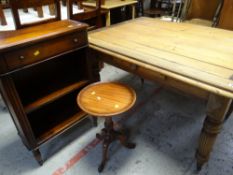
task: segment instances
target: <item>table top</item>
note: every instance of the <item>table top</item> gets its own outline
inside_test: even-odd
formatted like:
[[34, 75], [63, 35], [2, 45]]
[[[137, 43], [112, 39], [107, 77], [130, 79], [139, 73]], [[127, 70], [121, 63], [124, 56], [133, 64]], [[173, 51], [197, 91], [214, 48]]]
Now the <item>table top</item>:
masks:
[[[125, 6], [135, 4], [138, 2], [135, 0], [105, 0], [105, 4], [103, 5], [101, 5], [101, 9], [112, 9]], [[90, 1], [90, 0], [87, 2], [88, 1], [83, 2], [83, 5], [86, 6], [94, 7], [96, 6], [96, 2], [94, 1]]]
[[77, 102], [80, 108], [87, 113], [96, 116], [104, 117], [111, 116], [125, 112], [133, 106], [136, 100], [136, 95], [134, 90], [130, 87], [124, 84], [112, 82], [108, 83], [95, 83], [88, 86], [81, 90], [77, 98]]
[[157, 19], [143, 17], [96, 31], [89, 33], [89, 39], [90, 47], [120, 57], [130, 62], [135, 62], [149, 69], [155, 70], [161, 73], [205, 90], [231, 98], [233, 98], [233, 32], [225, 30], [202, 26], [184, 23], [175, 23], [162, 21]]

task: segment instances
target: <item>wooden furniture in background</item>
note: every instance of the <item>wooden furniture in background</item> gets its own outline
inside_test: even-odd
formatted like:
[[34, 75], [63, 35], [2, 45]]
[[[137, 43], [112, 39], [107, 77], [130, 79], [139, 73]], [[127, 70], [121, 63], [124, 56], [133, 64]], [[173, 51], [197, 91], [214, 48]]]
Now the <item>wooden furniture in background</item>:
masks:
[[[44, 16], [43, 7], [41, 6], [37, 6], [39, 7], [34, 7], [34, 10], [37, 11], [38, 15], [39, 18], [43, 18]], [[48, 6], [49, 10], [49, 14], [52, 16], [56, 15], [56, 6], [53, 4], [49, 4]], [[28, 9], [23, 9], [25, 11], [26, 10], [27, 13], [28, 11]]]
[[182, 18], [187, 22], [197, 24], [208, 26], [212, 26], [212, 25], [214, 22], [214, 18], [216, 15], [218, 8], [221, 3], [222, 0], [186, 0], [186, 5], [183, 13], [184, 13]]
[[[39, 7], [34, 7], [34, 10], [37, 11], [38, 17], [42, 18], [44, 16], [42, 6], [37, 6]], [[3, 8], [10, 8], [10, 6], [9, 1], [11, 0], [4, 0], [6, 1], [2, 0], [1, 1], [3, 5]], [[28, 11], [29, 13], [28, 8], [23, 8], [23, 12], [28, 13]], [[51, 16], [53, 12], [51, 10], [50, 12]], [[50, 7], [52, 5], [49, 5], [49, 9]]]
[[140, 18], [120, 24], [110, 28], [96, 31], [89, 34], [89, 45], [93, 53], [98, 59], [143, 77], [160, 83], [173, 89], [177, 89], [182, 91], [199, 97], [203, 99], [208, 100], [207, 113], [200, 136], [199, 144], [196, 155], [197, 163], [197, 167], [200, 169], [204, 163], [208, 161], [210, 153], [214, 144], [216, 137], [221, 130], [224, 119], [232, 102], [233, 94], [233, 82], [232, 78], [233, 72], [233, 41], [228, 39], [233, 37], [233, 32], [224, 30], [185, 23], [175, 23], [167, 22], [150, 18]]
[[66, 6], [67, 1], [66, 3], [66, 1], [68, 0], [61, 0], [63, 6]]
[[7, 23], [4, 13], [2, 4], [0, 2], [0, 24], [4, 26], [5, 25], [7, 25]]
[[27, 148], [32, 151], [37, 161], [42, 165], [43, 161], [39, 149], [41, 145], [67, 130], [82, 120], [86, 117], [86, 113], [79, 109], [76, 104], [76, 96], [79, 91], [88, 84], [99, 80], [98, 69], [98, 64], [93, 63], [94, 59], [87, 59], [87, 48], [88, 44], [87, 37], [87, 25], [79, 22], [68, 20], [64, 20], [40, 25], [19, 30], [0, 33], [0, 89], [4, 100], [9, 110], [18, 131], [20, 137]]
[[[47, 23], [55, 21], [61, 20], [60, 0], [52, 0], [40, 1], [22, 0], [10, 0], [10, 5], [16, 29], [20, 29], [26, 27], [32, 26], [40, 24]], [[55, 5], [55, 16], [54, 18], [46, 19], [39, 21], [30, 23], [22, 24], [20, 18], [18, 10], [21, 9], [26, 9], [30, 7], [32, 7], [36, 8], [39, 12], [40, 14], [42, 11], [42, 6], [45, 5]]]
[[233, 15], [232, 17], [233, 13], [233, 0], [224, 0], [223, 6], [220, 14], [219, 21], [217, 27], [230, 30], [233, 30], [233, 19], [232, 21]]
[[150, 3], [150, 7], [149, 9], [145, 9], [144, 11], [144, 15], [146, 15], [152, 17], [159, 17], [164, 15], [168, 15], [171, 14], [172, 10], [172, 2], [169, 0], [151, 0]]
[[[96, 0], [96, 5], [93, 9], [93, 7], [87, 7], [83, 5], [83, 0], [67, 0], [67, 13], [68, 19], [70, 19], [79, 21], [86, 22], [90, 25], [89, 30], [90, 30], [102, 27], [101, 10], [101, 0]], [[73, 6], [76, 1], [78, 9], [79, 10], [81, 10], [77, 13], [74, 13], [73, 10]]]
[[[137, 1], [135, 0], [123, 0], [125, 1], [119, 0], [106, 0], [105, 3], [106, 4], [101, 5], [101, 9], [107, 11], [106, 16], [106, 20], [105, 24], [106, 26], [110, 26], [111, 24], [111, 10], [114, 9], [122, 7], [129, 6], [131, 7], [132, 17], [133, 20], [135, 17], [135, 6], [137, 3]], [[84, 6], [91, 7], [96, 7], [95, 1], [87, 1], [83, 3]]]
[[103, 140], [103, 156], [102, 161], [98, 169], [99, 172], [102, 172], [103, 169], [107, 160], [108, 149], [110, 144], [115, 140], [119, 140], [123, 146], [130, 149], [135, 148], [135, 144], [127, 142], [126, 133], [119, 131], [115, 131], [113, 125], [112, 116], [123, 113], [131, 108], [134, 104], [136, 100], [136, 94], [134, 90], [130, 87], [126, 85], [119, 83], [96, 83], [88, 86], [81, 90], [77, 98], [77, 102], [80, 108], [87, 113], [96, 117], [100, 117], [105, 118], [105, 126], [102, 130], [101, 134], [96, 134], [97, 138]]
[[[232, 18], [233, 10], [233, 0], [224, 0], [222, 10], [221, 8], [221, 12], [219, 18], [219, 23], [218, 21], [217, 27], [220, 28], [229, 30], [233, 30], [233, 22]], [[233, 104], [232, 104], [228, 113], [227, 116], [226, 121], [229, 118], [233, 111]]]

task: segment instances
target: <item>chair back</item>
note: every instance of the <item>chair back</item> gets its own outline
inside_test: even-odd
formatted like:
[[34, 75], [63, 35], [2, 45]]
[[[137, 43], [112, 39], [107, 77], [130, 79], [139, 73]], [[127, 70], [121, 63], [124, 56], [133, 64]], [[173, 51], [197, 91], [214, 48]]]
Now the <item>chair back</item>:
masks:
[[233, 22], [232, 18], [233, 10], [233, 0], [224, 0], [222, 9], [221, 10], [218, 23], [217, 26], [219, 28], [227, 29], [229, 30], [233, 30]]
[[[10, 6], [12, 13], [15, 26], [16, 29], [19, 29], [27, 27], [51, 22], [61, 20], [61, 12], [60, 1], [58, 0], [10, 0]], [[21, 23], [19, 12], [19, 9], [35, 8], [44, 6], [45, 5], [54, 5], [55, 9], [54, 8], [55, 13], [55, 17], [54, 18], [44, 19], [39, 21], [27, 23]]]
[[2, 26], [7, 25], [6, 18], [4, 14], [3, 7], [3, 6], [0, 1], [0, 25], [4, 25]]
[[[101, 0], [96, 0], [96, 4], [95, 7], [87, 7], [83, 5], [84, 0], [67, 0], [67, 13], [68, 19], [76, 20], [78, 21], [85, 22], [89, 23], [86, 21], [94, 20], [94, 28], [98, 28], [102, 26], [101, 13]], [[76, 13], [74, 13], [74, 4], [77, 4], [78, 12]]]
[[186, 0], [187, 2], [185, 18], [185, 20], [193, 19], [196, 18], [201, 19], [208, 20], [212, 21], [214, 18], [216, 14], [218, 7], [222, 0]]

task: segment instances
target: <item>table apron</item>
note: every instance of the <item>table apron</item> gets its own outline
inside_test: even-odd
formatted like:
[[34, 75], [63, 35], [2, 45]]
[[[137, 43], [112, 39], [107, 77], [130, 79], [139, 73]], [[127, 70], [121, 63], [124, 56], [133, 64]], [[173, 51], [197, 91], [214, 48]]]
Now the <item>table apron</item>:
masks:
[[96, 53], [97, 58], [101, 61], [105, 62], [109, 64], [122, 69], [128, 72], [132, 73], [141, 77], [149, 80], [154, 81], [169, 89], [178, 91], [179, 92], [184, 92], [190, 95], [191, 95], [207, 100], [210, 93], [207, 91], [197, 87], [188, 84], [173, 78], [165, 75], [159, 72], [154, 71], [133, 63], [120, 59], [108, 54], [101, 52], [95, 51]]

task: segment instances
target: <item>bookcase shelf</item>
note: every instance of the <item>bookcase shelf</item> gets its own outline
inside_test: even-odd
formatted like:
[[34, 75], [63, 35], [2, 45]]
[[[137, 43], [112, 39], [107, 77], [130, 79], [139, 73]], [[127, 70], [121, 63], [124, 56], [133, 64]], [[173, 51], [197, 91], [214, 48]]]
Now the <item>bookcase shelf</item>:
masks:
[[26, 106], [25, 105], [25, 109], [26, 113], [29, 113], [45, 105], [54, 101], [59, 98], [60, 98], [69, 93], [73, 92], [73, 91], [82, 87], [83, 87], [88, 84], [88, 80], [82, 80], [77, 82], [76, 82], [65, 87], [57, 90], [31, 103]]

